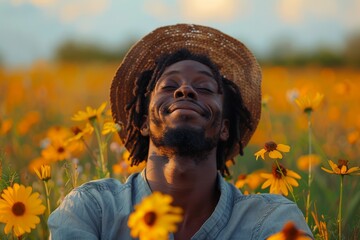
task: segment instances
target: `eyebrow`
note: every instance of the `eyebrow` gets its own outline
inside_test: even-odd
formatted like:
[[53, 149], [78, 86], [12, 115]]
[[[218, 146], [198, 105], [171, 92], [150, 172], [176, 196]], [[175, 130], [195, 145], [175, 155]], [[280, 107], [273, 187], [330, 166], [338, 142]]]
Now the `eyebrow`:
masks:
[[[207, 71], [201, 70], [197, 72], [200, 73], [209, 77], [214, 78], [215, 78], [213, 74], [212, 74]], [[179, 74], [180, 72], [181, 71], [174, 70], [169, 72], [163, 73], [163, 76], [168, 76], [174, 74]]]

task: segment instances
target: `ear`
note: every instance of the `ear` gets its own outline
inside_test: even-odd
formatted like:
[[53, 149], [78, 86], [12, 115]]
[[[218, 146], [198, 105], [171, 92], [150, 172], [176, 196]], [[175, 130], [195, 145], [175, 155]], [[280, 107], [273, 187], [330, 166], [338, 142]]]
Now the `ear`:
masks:
[[141, 125], [140, 131], [141, 135], [145, 137], [148, 136], [149, 136], [149, 131], [148, 116], [146, 115], [144, 115], [143, 120], [142, 127]]
[[228, 119], [223, 119], [221, 128], [220, 133], [220, 140], [223, 141], [227, 141], [229, 137], [229, 129], [230, 123]]

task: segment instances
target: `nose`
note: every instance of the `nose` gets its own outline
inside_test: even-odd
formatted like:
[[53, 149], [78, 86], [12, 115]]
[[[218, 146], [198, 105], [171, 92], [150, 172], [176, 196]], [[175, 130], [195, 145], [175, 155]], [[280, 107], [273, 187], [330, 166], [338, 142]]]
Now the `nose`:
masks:
[[191, 86], [185, 85], [184, 86], [180, 86], [174, 93], [174, 98], [188, 98], [197, 99], [197, 93]]

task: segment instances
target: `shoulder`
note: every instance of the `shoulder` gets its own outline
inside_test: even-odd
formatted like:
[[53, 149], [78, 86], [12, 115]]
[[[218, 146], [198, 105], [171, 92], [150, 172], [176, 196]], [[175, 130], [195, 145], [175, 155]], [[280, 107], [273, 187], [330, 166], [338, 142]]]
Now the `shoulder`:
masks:
[[282, 230], [283, 226], [288, 222], [293, 222], [297, 228], [302, 230], [310, 236], [313, 236], [308, 226], [305, 221], [304, 215], [295, 202], [281, 195], [275, 194], [268, 194], [264, 193], [260, 194], [243, 195], [240, 191], [234, 187], [233, 209], [233, 213], [241, 215], [241, 218], [246, 222], [250, 224], [248, 227], [252, 229], [253, 239], [264, 239], [273, 234]]
[[265, 206], [274, 205], [281, 205], [286, 204], [284, 205], [292, 204], [296, 204], [287, 198], [281, 195], [275, 194], [269, 194], [265, 193], [257, 194], [244, 195], [241, 193], [237, 193], [234, 199], [235, 202], [252, 202], [265, 205]]
[[94, 180], [85, 183], [78, 187], [72, 190], [74, 191], [71, 192], [90, 193], [101, 193], [99, 194], [109, 193], [115, 195], [116, 195], [122, 192], [127, 189], [131, 188], [133, 184], [133, 179], [136, 178], [137, 174], [134, 174], [129, 177], [125, 183], [121, 183], [118, 179], [110, 178]]
[[124, 184], [119, 181], [119, 180], [111, 178], [109, 178], [105, 179], [93, 180], [83, 184], [80, 186], [74, 189], [73, 191], [78, 192], [102, 192], [107, 191], [114, 192], [120, 191], [127, 188], [128, 187], [130, 187], [130, 184]]

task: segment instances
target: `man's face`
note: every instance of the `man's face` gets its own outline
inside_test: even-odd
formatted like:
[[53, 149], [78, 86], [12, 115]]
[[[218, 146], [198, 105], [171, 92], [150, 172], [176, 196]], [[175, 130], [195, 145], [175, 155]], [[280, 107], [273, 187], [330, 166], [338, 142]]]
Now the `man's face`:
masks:
[[151, 139], [156, 146], [157, 144], [176, 148], [185, 146], [189, 152], [198, 151], [192, 147], [200, 147], [199, 152], [209, 150], [217, 145], [219, 140], [226, 140], [228, 135], [228, 121], [222, 119], [223, 111], [223, 96], [219, 92], [219, 87], [209, 67], [196, 61], [190, 60], [183, 60], [167, 67], [159, 79], [151, 95], [149, 106], [149, 112], [148, 121]]

